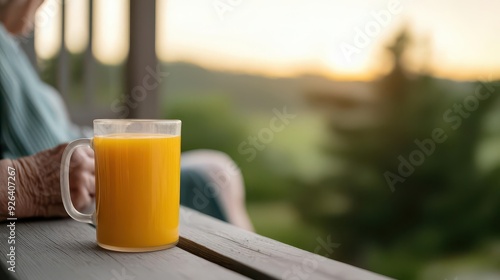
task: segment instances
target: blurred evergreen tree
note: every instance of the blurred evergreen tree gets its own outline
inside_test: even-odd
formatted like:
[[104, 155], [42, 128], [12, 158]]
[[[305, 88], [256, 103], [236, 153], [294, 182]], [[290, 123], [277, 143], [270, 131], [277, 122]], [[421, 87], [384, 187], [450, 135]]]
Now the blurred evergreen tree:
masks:
[[[304, 219], [332, 235], [332, 239], [342, 244], [331, 257], [399, 279], [416, 279], [424, 266], [434, 260], [476, 248], [485, 240], [499, 236], [500, 206], [498, 199], [500, 179], [498, 175], [482, 176], [477, 169], [476, 152], [480, 143], [483, 120], [494, 104], [499, 95], [494, 93], [485, 101], [481, 101], [475, 111], [462, 115], [455, 112], [454, 104], [461, 104], [466, 96], [475, 95], [475, 86], [464, 95], [450, 90], [445, 83], [426, 75], [411, 75], [405, 68], [403, 56], [413, 43], [411, 35], [405, 28], [387, 49], [393, 58], [394, 64], [393, 70], [386, 76], [375, 82], [374, 98], [363, 101], [354, 99], [347, 102], [334, 93], [328, 93], [330, 112], [328, 120], [331, 137], [324, 149], [331, 159], [332, 167], [331, 174], [297, 194], [296, 204], [301, 210]], [[433, 129], [442, 129], [447, 137], [443, 143], [434, 143], [436, 149], [424, 157], [423, 164], [414, 167], [414, 171], [409, 177], [401, 176], [404, 182], [396, 182], [393, 193], [384, 175], [388, 171], [397, 175], [402, 158], [410, 162], [409, 155], [416, 150], [423, 150], [414, 142], [432, 138]], [[444, 115], [448, 110], [452, 110], [451, 116], [460, 116], [460, 125], [456, 122], [451, 123]], [[312, 94], [309, 98], [325, 98], [325, 94]]]

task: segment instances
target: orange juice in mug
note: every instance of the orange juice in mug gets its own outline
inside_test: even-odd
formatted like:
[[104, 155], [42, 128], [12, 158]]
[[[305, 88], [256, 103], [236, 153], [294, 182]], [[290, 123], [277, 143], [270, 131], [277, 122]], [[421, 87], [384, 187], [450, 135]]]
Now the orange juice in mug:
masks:
[[[101, 247], [112, 250], [133, 252], [159, 250], [174, 246], [178, 242], [180, 168], [180, 121], [174, 120], [94, 120], [94, 140], [86, 139], [77, 140], [69, 144], [63, 156], [61, 175], [61, 188], [65, 207], [70, 216], [78, 221], [94, 223], [96, 227], [97, 242]], [[92, 214], [83, 214], [74, 209], [69, 196], [68, 171], [64, 167], [68, 165], [71, 154], [80, 145], [90, 145], [95, 150], [96, 211]]]

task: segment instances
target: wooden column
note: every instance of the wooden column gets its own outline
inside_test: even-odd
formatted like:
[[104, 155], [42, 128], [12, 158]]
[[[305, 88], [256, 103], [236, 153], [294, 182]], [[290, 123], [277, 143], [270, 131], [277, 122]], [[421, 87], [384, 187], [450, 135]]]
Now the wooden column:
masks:
[[60, 17], [61, 22], [60, 26], [61, 30], [61, 37], [60, 50], [58, 59], [57, 64], [56, 80], [57, 88], [60, 93], [63, 97], [67, 104], [69, 104], [69, 94], [68, 90], [69, 86], [69, 75], [68, 58], [68, 54], [65, 43], [66, 38], [65, 33], [66, 28], [65, 24], [66, 18], [65, 4], [65, 0], [62, 0], [61, 3], [61, 19]]
[[144, 86], [145, 77], [152, 75], [151, 70], [156, 71], [158, 62], [155, 49], [155, 26], [156, 28], [155, 0], [130, 0], [130, 46], [128, 58], [126, 66], [126, 89], [125, 93], [129, 101], [127, 105], [129, 109], [128, 118], [159, 118], [159, 102], [158, 87], [149, 86], [155, 83], [154, 79], [148, 80], [148, 85]]
[[94, 65], [95, 61], [92, 51], [93, 39], [93, 12], [94, 0], [88, 0], [88, 41], [86, 49], [84, 55], [84, 85], [85, 105], [89, 108], [94, 108], [98, 105], [93, 101], [95, 100], [94, 96], [96, 95], [94, 73], [95, 69]]

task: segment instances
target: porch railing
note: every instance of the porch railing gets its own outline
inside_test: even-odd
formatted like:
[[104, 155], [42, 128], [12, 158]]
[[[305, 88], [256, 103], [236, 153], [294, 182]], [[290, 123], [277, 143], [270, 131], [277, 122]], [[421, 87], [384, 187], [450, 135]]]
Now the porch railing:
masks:
[[[68, 19], [66, 9], [66, 0], [51, 0], [61, 7], [60, 17], [55, 20], [60, 20], [61, 37], [56, 67], [56, 87], [61, 94], [67, 105], [72, 120], [78, 124], [90, 125], [92, 120], [96, 118], [116, 118], [120, 117], [135, 118], [159, 118], [159, 96], [157, 87], [143, 89], [147, 94], [139, 102], [135, 102], [133, 107], [124, 102], [123, 106], [128, 106], [126, 115], [113, 111], [111, 104], [100, 104], [96, 99], [96, 60], [92, 51], [94, 22], [94, 5], [96, 0], [87, 0], [88, 8], [88, 25], [86, 29], [88, 33], [88, 40], [84, 51], [83, 74], [82, 80], [84, 97], [77, 102], [70, 98], [70, 61], [69, 52], [66, 46], [66, 27], [65, 23]], [[130, 39], [129, 51], [125, 65], [124, 78], [125, 83], [119, 87], [125, 89], [121, 99], [133, 99], [138, 97], [132, 95], [132, 90], [143, 83], [144, 77], [151, 74], [147, 70], [156, 69], [158, 62], [155, 49], [156, 31], [156, 0], [130, 0], [126, 2], [130, 5], [129, 11], [130, 23], [129, 33]], [[34, 36], [22, 41], [21, 45], [36, 67], [36, 56], [34, 46]]]

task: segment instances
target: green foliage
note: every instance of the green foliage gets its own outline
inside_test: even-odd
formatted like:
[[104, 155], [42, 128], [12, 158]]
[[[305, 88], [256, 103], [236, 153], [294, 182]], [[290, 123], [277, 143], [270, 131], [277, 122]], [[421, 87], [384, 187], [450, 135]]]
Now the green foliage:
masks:
[[[396, 53], [396, 65], [394, 71], [379, 82], [375, 91], [376, 101], [365, 107], [365, 111], [374, 112], [363, 126], [348, 120], [330, 119], [331, 140], [324, 149], [334, 161], [342, 163], [341, 167], [298, 194], [296, 204], [302, 211], [304, 219], [332, 234], [333, 239], [342, 244], [337, 253], [340, 260], [400, 279], [415, 279], [425, 267], [435, 261], [457, 253], [463, 254], [480, 246], [485, 241], [499, 236], [500, 206], [498, 202], [500, 188], [499, 165], [488, 174], [480, 173], [478, 168], [477, 151], [483, 140], [483, 128], [489, 113], [493, 110], [499, 95], [494, 93], [486, 101], [480, 101], [477, 108], [462, 115], [455, 111], [455, 104], [462, 104], [467, 97], [474, 96], [477, 84], [464, 83], [457, 89], [456, 84], [423, 76], [412, 80], [407, 78], [399, 62], [402, 51]], [[434, 129], [442, 129], [447, 137], [443, 143], [434, 142], [435, 150], [426, 155], [422, 164], [414, 164], [414, 171], [409, 177], [398, 172], [402, 157], [407, 161], [418, 150], [423, 150], [414, 141], [432, 138]], [[388, 171], [400, 177], [401, 181], [389, 183], [384, 176]], [[456, 118], [454, 122], [445, 116], [449, 109]], [[395, 192], [391, 192], [390, 185], [395, 185]]]
[[247, 189], [247, 196], [250, 201], [279, 199], [283, 199], [283, 193], [287, 188], [287, 178], [269, 171], [273, 169], [271, 163], [262, 154], [256, 157], [253, 161], [249, 162], [246, 157], [238, 152], [238, 147], [250, 134], [250, 123], [256, 119], [237, 112], [227, 96], [220, 94], [210, 94], [194, 97], [190, 93], [186, 93], [184, 98], [171, 99], [165, 106], [165, 118], [182, 120], [182, 150], [186, 151], [198, 149], [211, 149], [224, 152], [234, 159], [244, 176]]
[[168, 104], [165, 110], [166, 113], [165, 118], [174, 118], [182, 120], [183, 124], [182, 131], [182, 147], [183, 151], [203, 148], [223, 151], [234, 158], [238, 156], [237, 148], [239, 143], [245, 136], [246, 128], [241, 119], [230, 105], [229, 101], [221, 97], [211, 95], [208, 97], [199, 97], [195, 98], [189, 97], [183, 100], [178, 100], [173, 104]]
[[[80, 107], [85, 101], [86, 96], [85, 87], [89, 84], [93, 100], [98, 106], [104, 105], [106, 106], [123, 93], [123, 77], [123, 71], [124, 65], [105, 65], [95, 60], [87, 65], [85, 63], [85, 53], [67, 53], [67, 66], [69, 71], [67, 85], [68, 86], [66, 95], [69, 108]], [[60, 61], [60, 54], [46, 60], [39, 59], [38, 64], [40, 72], [40, 77], [44, 82], [58, 89], [58, 69]], [[85, 73], [86, 67], [90, 67], [87, 74]], [[90, 82], [87, 85], [86, 78]]]

